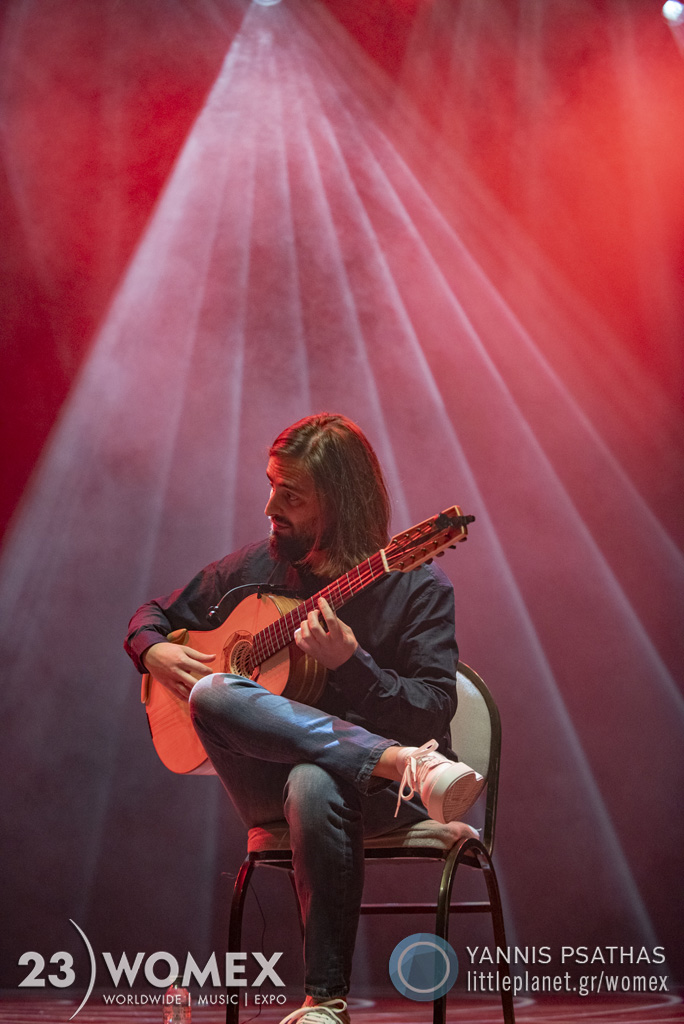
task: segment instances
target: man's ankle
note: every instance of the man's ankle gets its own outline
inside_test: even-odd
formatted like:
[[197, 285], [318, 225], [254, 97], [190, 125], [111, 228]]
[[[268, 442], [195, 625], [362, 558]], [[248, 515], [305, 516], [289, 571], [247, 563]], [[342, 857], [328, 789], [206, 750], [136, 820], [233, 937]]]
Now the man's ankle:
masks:
[[404, 768], [405, 757], [402, 757], [401, 762], [398, 761], [398, 755], [400, 751], [405, 752], [406, 748], [399, 747], [397, 744], [384, 749], [378, 761], [372, 771], [372, 775], [394, 781], [399, 781], [402, 776]]

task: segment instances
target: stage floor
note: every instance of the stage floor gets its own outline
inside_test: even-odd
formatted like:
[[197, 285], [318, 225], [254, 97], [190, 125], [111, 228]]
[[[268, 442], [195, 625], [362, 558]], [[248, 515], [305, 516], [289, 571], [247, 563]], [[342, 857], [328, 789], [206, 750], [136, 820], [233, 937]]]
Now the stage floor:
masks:
[[[684, 1004], [680, 996], [670, 995], [662, 998], [632, 997], [533, 1000], [528, 998], [516, 999], [516, 1024], [634, 1024], [682, 1024], [684, 1020]], [[18, 998], [14, 992], [0, 995], [0, 1024], [66, 1024], [78, 1007], [78, 1001], [38, 997]], [[399, 999], [350, 1000], [353, 1024], [431, 1024], [431, 1006]], [[74, 1019], [81, 1024], [161, 1024], [162, 1016], [160, 1006], [106, 1005], [101, 995], [93, 994], [87, 1004]], [[502, 1024], [501, 1005], [496, 999], [455, 998], [449, 1003], [448, 1024]], [[240, 1024], [276, 1024], [298, 1005], [295, 1000], [289, 1000], [285, 1006], [260, 1009], [254, 1006], [242, 1011]], [[223, 1024], [226, 1012], [222, 1007], [193, 1006], [192, 1024]]]

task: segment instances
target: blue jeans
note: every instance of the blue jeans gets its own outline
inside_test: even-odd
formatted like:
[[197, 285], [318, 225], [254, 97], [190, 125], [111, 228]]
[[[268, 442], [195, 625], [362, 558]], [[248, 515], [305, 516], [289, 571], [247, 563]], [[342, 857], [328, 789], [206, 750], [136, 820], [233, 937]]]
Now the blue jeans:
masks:
[[195, 728], [242, 821], [248, 828], [284, 819], [289, 823], [296, 886], [305, 926], [304, 956], [306, 993], [320, 1000], [347, 995], [364, 879], [363, 840], [425, 818], [427, 814], [421, 804], [403, 802], [395, 819], [397, 784], [388, 785], [371, 774], [384, 749], [398, 744], [336, 717], [272, 693], [246, 678], [216, 673], [199, 681], [192, 690], [190, 705]]

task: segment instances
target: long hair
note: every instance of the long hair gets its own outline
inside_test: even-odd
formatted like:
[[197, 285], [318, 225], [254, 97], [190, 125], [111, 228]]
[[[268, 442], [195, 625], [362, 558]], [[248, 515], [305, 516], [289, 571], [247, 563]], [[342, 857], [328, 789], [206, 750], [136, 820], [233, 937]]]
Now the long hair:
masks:
[[[326, 556], [323, 564], [317, 567], [318, 574], [335, 577], [342, 574], [386, 545], [389, 535], [390, 501], [380, 464], [370, 444], [358, 426], [341, 414], [320, 413], [301, 420], [284, 430], [275, 440], [268, 455], [295, 458], [312, 478], [323, 514], [313, 549], [323, 550]], [[314, 551], [304, 562], [308, 563]]]

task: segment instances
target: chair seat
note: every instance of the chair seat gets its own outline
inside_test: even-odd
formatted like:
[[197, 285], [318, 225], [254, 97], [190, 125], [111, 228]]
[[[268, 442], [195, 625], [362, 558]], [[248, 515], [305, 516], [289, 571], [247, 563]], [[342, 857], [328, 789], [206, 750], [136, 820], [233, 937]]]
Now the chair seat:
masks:
[[[453, 822], [444, 824], [428, 819], [410, 826], [400, 828], [380, 836], [366, 839], [364, 843], [364, 849], [431, 849], [442, 852], [450, 849], [463, 838], [479, 838], [477, 831], [468, 824], [461, 822]], [[286, 851], [290, 851], [290, 842], [289, 829], [286, 821], [282, 820], [249, 829], [248, 837], [248, 853], [255, 854]]]

